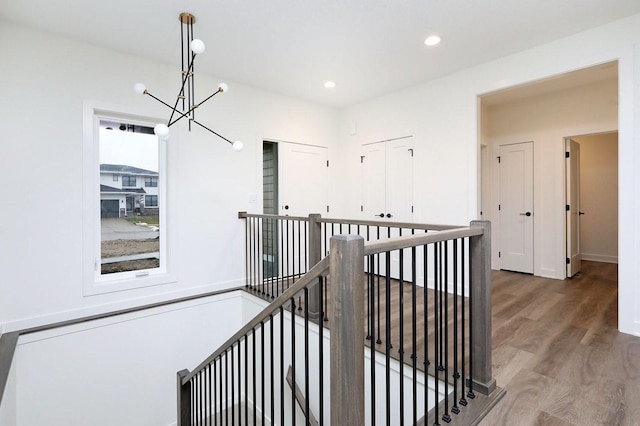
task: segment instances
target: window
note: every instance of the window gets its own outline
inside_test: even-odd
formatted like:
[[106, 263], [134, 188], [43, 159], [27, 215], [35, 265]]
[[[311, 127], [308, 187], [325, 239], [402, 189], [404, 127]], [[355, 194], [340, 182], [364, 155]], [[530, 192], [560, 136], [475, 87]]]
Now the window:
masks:
[[125, 187], [136, 187], [136, 176], [122, 176], [122, 186]]
[[145, 184], [144, 182], [145, 187], [157, 187], [158, 185], [158, 181], [157, 177], [145, 177]]
[[156, 195], [146, 195], [145, 198], [145, 207], [157, 207], [158, 205], [158, 196]]
[[[83, 158], [85, 163], [83, 181], [85, 206], [83, 213], [84, 242], [83, 247], [84, 292], [85, 296], [176, 282], [175, 262], [169, 254], [170, 244], [168, 235], [174, 235], [166, 229], [169, 196], [165, 182], [167, 141], [159, 140], [153, 133], [153, 126], [162, 120], [141, 119], [133, 115], [112, 112], [98, 109], [87, 100], [84, 105], [84, 143]], [[143, 187], [147, 177], [152, 177], [153, 186]]]

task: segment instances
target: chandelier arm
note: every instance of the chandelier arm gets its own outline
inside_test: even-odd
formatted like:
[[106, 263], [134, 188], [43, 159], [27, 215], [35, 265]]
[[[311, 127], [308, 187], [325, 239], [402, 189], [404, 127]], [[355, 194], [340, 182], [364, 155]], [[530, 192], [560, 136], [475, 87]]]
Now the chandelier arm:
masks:
[[208, 127], [202, 124], [195, 120], [192, 120], [192, 122], [207, 130], [215, 135], [233, 145], [233, 142], [225, 137], [216, 132]]
[[162, 104], [166, 106], [173, 111], [178, 113], [181, 116], [172, 122], [170, 120], [167, 125], [167, 127], [169, 127], [174, 124], [181, 119], [187, 117], [188, 119], [188, 115], [187, 113], [183, 113], [177, 110], [169, 104], [165, 102], [153, 95], [147, 91], [145, 93]]
[[194, 60], [196, 55], [192, 54], [191, 60], [188, 67], [187, 71], [183, 74], [182, 84], [177, 96], [175, 104], [173, 108], [172, 107], [173, 111], [169, 119], [169, 122], [171, 122], [173, 118], [174, 113], [177, 111], [177, 107], [180, 100], [180, 93], [184, 94], [184, 91], [185, 85], [188, 79], [193, 67]]
[[218, 90], [209, 96], [199, 103], [198, 104], [194, 104], [191, 108], [191, 110], [195, 110], [194, 109], [199, 107], [214, 96], [221, 92], [221, 91], [219, 88]]

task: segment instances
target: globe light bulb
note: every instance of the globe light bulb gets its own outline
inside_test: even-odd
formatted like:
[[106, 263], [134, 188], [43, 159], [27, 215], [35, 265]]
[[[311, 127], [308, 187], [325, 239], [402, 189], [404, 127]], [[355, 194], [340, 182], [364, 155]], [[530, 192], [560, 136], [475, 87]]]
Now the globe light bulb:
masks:
[[159, 137], [159, 138], [164, 139], [168, 138], [169, 134], [169, 127], [164, 124], [159, 124], [154, 127], [154, 134]]
[[199, 39], [195, 39], [191, 41], [190, 45], [191, 49], [194, 54], [202, 54], [205, 50], [205, 45], [203, 41]]
[[227, 92], [229, 89], [227, 84], [222, 82], [220, 84], [219, 82], [218, 89], [219, 91], [225, 93], [223, 92]]
[[147, 90], [145, 85], [142, 83], [136, 83], [134, 86], [134, 91], [139, 94], [145, 94], [146, 90]]
[[243, 143], [240, 141], [234, 141], [232, 145], [233, 150], [237, 151], [241, 151], [243, 148]]

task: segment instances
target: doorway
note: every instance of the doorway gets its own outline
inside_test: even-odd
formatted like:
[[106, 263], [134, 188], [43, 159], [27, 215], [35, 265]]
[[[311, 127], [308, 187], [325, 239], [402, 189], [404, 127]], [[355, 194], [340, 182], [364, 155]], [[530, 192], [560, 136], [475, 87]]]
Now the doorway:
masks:
[[[567, 202], [567, 278], [574, 275], [579, 271], [574, 262], [582, 260], [611, 263], [618, 263], [618, 132], [603, 133], [570, 137], [566, 140], [571, 140], [579, 149], [577, 157], [572, 150], [566, 164], [567, 184], [566, 198]], [[571, 174], [576, 185], [569, 185]], [[569, 162], [572, 155], [574, 161]]]

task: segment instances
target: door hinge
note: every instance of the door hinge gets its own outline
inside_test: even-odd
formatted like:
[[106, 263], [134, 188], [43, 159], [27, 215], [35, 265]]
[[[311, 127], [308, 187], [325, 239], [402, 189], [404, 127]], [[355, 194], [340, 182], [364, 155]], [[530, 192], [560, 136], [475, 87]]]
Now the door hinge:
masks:
[[414, 155], [414, 150], [411, 148], [409, 148], [408, 150], [410, 153], [412, 158]]
[[362, 164], [364, 161], [365, 156], [360, 156], [361, 162]]
[[566, 260], [566, 264], [570, 264], [571, 262], [570, 263], [570, 258], [567, 257]]
[[501, 162], [501, 156], [497, 156], [498, 163], [500, 164]]
[[328, 159], [326, 163], [327, 167], [329, 167], [329, 161]]
[[414, 206], [411, 206], [411, 213], [414, 213]]
[[565, 158], [570, 158], [570, 152], [565, 152]]
[[327, 205], [326, 210], [328, 213], [329, 211], [329, 205]]
[[501, 210], [501, 206], [499, 203], [498, 208], [499, 212]]
[[566, 211], [570, 211], [570, 206], [568, 203], [566, 206]]
[[499, 259], [501, 257], [501, 253], [499, 250], [498, 255]]
[[363, 212], [363, 205], [361, 205], [361, 212]]

